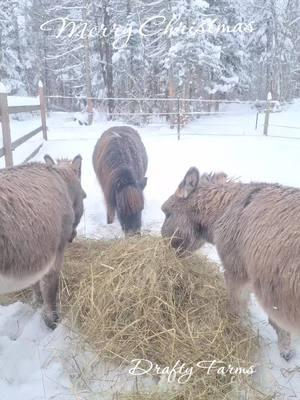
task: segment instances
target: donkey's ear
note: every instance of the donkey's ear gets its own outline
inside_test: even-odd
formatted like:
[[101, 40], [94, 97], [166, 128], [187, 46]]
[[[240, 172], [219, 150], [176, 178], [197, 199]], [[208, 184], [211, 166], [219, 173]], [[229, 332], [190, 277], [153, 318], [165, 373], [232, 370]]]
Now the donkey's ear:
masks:
[[144, 190], [147, 184], [147, 177], [145, 177], [141, 179], [138, 183], [139, 187], [143, 190]]
[[75, 156], [72, 162], [72, 166], [75, 172], [79, 179], [81, 178], [81, 170], [82, 158], [80, 154], [76, 156]]
[[186, 174], [183, 180], [180, 184], [176, 192], [176, 196], [180, 198], [188, 198], [193, 191], [197, 188], [199, 181], [200, 174], [199, 173], [198, 169], [195, 167], [191, 167]]
[[44, 157], [44, 159], [45, 163], [49, 166], [51, 166], [55, 165], [55, 162], [50, 155], [46, 154]]

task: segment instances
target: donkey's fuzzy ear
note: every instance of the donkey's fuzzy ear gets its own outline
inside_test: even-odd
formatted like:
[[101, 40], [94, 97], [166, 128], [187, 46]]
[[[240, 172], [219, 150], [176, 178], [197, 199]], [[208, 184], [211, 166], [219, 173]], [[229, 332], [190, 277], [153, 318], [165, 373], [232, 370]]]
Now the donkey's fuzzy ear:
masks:
[[225, 184], [227, 182], [228, 178], [227, 174], [223, 172], [218, 172], [220, 173], [213, 174], [215, 175], [214, 178], [214, 182], [218, 184]]
[[45, 163], [49, 166], [51, 166], [55, 165], [55, 162], [50, 155], [46, 154], [44, 157], [44, 159]]
[[81, 178], [81, 170], [82, 158], [80, 154], [76, 155], [78, 156], [75, 156], [72, 162], [72, 166], [75, 172], [79, 179]]
[[200, 180], [200, 184], [205, 184], [210, 183], [220, 185], [225, 184], [228, 180], [228, 175], [223, 172], [220, 172], [216, 173], [209, 173], [211, 174], [206, 173], [202, 174]]
[[176, 196], [180, 198], [188, 198], [193, 191], [197, 188], [199, 181], [200, 175], [198, 169], [195, 167], [191, 167], [187, 172], [183, 180], [180, 184], [176, 192]]

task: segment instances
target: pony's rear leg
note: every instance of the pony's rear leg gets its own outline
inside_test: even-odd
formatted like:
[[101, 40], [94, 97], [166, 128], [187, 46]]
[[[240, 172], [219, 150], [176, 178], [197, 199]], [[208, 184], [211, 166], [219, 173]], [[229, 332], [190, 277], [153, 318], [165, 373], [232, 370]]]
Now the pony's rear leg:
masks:
[[114, 220], [115, 216], [115, 208], [108, 204], [107, 205], [107, 224], [112, 224]]
[[289, 361], [295, 355], [295, 351], [291, 348], [291, 337], [290, 333], [279, 327], [277, 323], [269, 317], [269, 322], [276, 332], [278, 339], [278, 346], [280, 353], [281, 357], [282, 357], [287, 361]]
[[43, 309], [42, 313], [45, 324], [51, 329], [55, 329], [57, 325], [59, 318], [57, 307], [57, 297], [59, 286], [59, 275], [61, 268], [63, 260], [63, 251], [60, 251], [57, 255], [52, 269], [42, 278], [41, 283], [41, 290], [43, 301]]
[[225, 271], [224, 274], [226, 285], [227, 291], [229, 298], [229, 312], [234, 315], [242, 317], [246, 313], [248, 304], [249, 298], [250, 293], [248, 285], [248, 279], [245, 277], [239, 277]]

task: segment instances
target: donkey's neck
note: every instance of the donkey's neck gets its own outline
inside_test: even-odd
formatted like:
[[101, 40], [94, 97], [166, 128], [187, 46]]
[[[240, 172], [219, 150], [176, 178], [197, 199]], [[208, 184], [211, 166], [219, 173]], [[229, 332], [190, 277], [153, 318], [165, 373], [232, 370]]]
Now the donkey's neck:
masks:
[[239, 188], [240, 185], [236, 183], [229, 183], [222, 185], [207, 185], [207, 187], [201, 188], [200, 191], [201, 194], [198, 199], [196, 205], [197, 209], [197, 213], [200, 217], [199, 223], [205, 233], [205, 239], [210, 243], [214, 244], [214, 234], [216, 226], [224, 215], [228, 209], [233, 204], [237, 197], [240, 189]]

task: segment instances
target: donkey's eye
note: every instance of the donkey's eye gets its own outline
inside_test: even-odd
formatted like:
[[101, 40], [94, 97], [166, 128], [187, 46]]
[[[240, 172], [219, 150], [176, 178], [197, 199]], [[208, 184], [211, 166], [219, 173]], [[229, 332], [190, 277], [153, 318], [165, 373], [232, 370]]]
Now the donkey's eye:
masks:
[[165, 212], [165, 218], [168, 219], [171, 215], [171, 213], [169, 212]]

